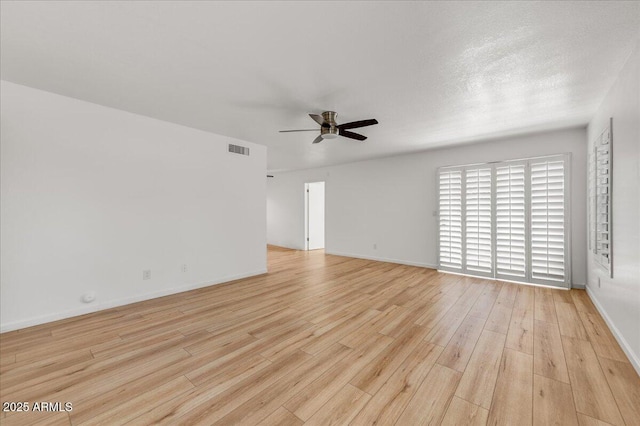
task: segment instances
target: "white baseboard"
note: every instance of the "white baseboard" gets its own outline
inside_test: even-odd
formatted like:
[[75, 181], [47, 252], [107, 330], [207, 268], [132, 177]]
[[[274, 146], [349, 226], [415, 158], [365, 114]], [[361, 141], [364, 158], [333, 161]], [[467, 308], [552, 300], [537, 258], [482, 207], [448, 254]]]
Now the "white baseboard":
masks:
[[586, 291], [594, 305], [605, 321], [612, 333], [630, 361], [630, 362], [636, 371], [640, 376], [640, 358], [631, 348], [624, 337], [620, 332], [595, 296], [587, 286]]
[[433, 269], [437, 269], [437, 265], [419, 262], [415, 262], [395, 259], [381, 257], [367, 256], [358, 254], [342, 253], [343, 252], [327, 251], [325, 248], [325, 254], [341, 256], [362, 259], [378, 261], [398, 264], [428, 268]]
[[100, 304], [83, 307], [54, 313], [42, 316], [6, 323], [0, 325], [0, 333], [16, 330], [72, 317], [82, 315], [129, 304], [148, 300], [210, 286], [250, 277], [267, 273], [267, 269], [241, 274], [227, 276], [217, 280], [191, 284], [183, 286], [171, 288], [159, 291], [130, 297], [107, 301]]

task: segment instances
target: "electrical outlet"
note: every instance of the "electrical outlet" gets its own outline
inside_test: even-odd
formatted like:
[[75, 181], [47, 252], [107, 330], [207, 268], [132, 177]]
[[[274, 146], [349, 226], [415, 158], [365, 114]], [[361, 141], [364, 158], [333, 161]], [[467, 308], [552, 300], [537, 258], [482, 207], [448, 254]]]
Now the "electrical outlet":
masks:
[[184, 273], [188, 272], [187, 264], [182, 264], [181, 268], [181, 272]]
[[601, 288], [601, 279], [599, 276], [597, 280], [598, 288]]
[[150, 280], [151, 278], [151, 270], [143, 270], [143, 280]]
[[374, 243], [373, 245], [373, 249], [376, 250], [377, 250], [377, 243]]

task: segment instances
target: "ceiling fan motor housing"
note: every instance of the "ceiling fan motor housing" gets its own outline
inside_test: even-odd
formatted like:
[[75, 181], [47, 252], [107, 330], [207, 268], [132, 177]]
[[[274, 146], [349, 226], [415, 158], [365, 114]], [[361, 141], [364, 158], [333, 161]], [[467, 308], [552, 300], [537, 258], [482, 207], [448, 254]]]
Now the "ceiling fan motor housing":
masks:
[[323, 139], [333, 139], [337, 138], [339, 134], [339, 130], [336, 121], [337, 113], [332, 111], [326, 111], [321, 114], [325, 123], [321, 127], [321, 135]]
[[334, 125], [330, 127], [321, 127], [321, 135], [323, 139], [334, 139], [338, 137], [338, 133], [339, 129]]

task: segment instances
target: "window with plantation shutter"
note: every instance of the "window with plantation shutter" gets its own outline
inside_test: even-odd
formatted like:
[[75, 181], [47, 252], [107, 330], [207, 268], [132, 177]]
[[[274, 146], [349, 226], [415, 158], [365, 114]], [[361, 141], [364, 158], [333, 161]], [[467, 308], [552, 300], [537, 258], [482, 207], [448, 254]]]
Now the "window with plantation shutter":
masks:
[[567, 190], [569, 158], [568, 154], [524, 160], [507, 161], [481, 165], [441, 168], [438, 173], [439, 217], [439, 269], [501, 279], [566, 287], [570, 285], [570, 273], [568, 250], [569, 245], [568, 198]]
[[462, 267], [462, 190], [462, 173], [459, 169], [458, 170], [445, 171], [439, 174], [439, 263], [442, 268], [450, 268], [455, 271]]
[[496, 165], [496, 202], [495, 206], [496, 210], [495, 216], [496, 228], [496, 275], [505, 279], [524, 278], [527, 274], [525, 256], [526, 235], [525, 192], [525, 177], [526, 163], [522, 162], [502, 166]]
[[485, 168], [469, 169], [465, 170], [464, 199], [465, 203], [464, 226], [465, 232], [464, 255], [466, 270], [481, 275], [491, 274], [493, 270], [492, 263], [492, 243], [491, 184], [492, 170], [490, 166]]

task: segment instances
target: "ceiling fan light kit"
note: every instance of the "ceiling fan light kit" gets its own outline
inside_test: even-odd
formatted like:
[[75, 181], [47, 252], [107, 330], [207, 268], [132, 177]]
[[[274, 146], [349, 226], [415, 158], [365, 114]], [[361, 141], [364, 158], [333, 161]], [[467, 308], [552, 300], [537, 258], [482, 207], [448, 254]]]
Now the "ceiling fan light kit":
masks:
[[[325, 139], [334, 139], [340, 136], [361, 141], [363, 141], [368, 138], [363, 135], [346, 130], [378, 124], [377, 119], [371, 119], [352, 122], [339, 125], [336, 121], [337, 113], [333, 111], [326, 111], [321, 114], [323, 115], [313, 114], [309, 114], [310, 117], [320, 125], [320, 135], [311, 143], [315, 144], [320, 142]], [[302, 130], [284, 130], [279, 132], [290, 132], [311, 131], [308, 129]]]

